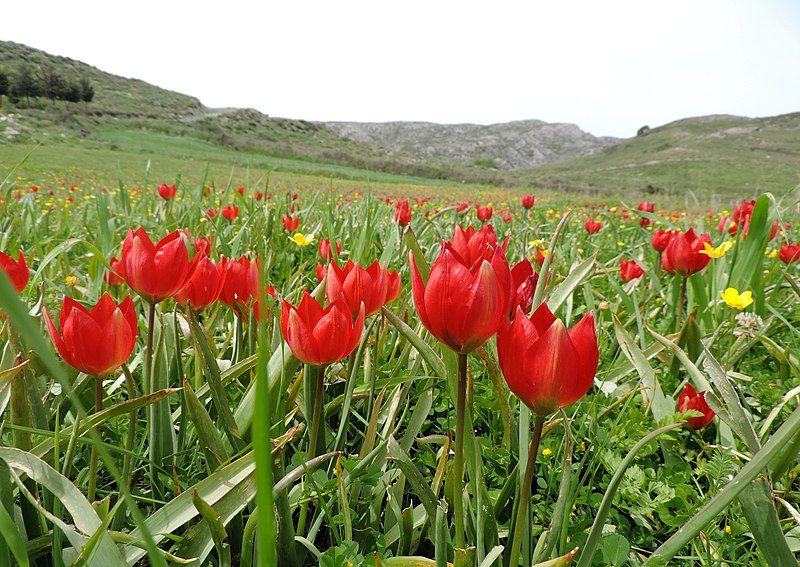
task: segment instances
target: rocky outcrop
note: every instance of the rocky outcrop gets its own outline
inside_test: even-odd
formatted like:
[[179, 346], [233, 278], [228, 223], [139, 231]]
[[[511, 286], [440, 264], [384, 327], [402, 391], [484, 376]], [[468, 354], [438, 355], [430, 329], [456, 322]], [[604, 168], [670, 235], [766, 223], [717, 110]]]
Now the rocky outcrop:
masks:
[[444, 161], [468, 164], [494, 163], [500, 169], [523, 169], [546, 163], [556, 162], [579, 156], [590, 155], [617, 143], [618, 139], [606, 137], [596, 137], [573, 124], [549, 123], [537, 120], [525, 120], [489, 125], [467, 124], [440, 124], [425, 122], [387, 122], [383, 123], [327, 122], [324, 126], [342, 136], [357, 141], [374, 144], [393, 150]]

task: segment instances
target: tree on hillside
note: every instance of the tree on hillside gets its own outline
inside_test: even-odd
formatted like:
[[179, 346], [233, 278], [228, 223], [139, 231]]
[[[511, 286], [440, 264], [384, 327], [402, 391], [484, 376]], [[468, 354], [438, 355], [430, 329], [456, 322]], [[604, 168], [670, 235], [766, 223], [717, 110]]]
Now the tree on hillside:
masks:
[[30, 67], [26, 64], [23, 64], [18, 67], [12, 84], [11, 95], [17, 99], [25, 98], [28, 105], [31, 97], [37, 98], [42, 92], [39, 84]]
[[66, 83], [63, 93], [63, 99], [68, 102], [77, 103], [81, 101], [83, 93], [81, 85], [79, 82], [70, 80], [70, 81]]
[[94, 95], [94, 89], [91, 83], [85, 76], [80, 79], [81, 99], [84, 103], [89, 103], [93, 101]]
[[0, 108], [2, 105], [4, 95], [10, 95], [10, 84], [8, 75], [4, 71], [0, 70]]
[[67, 83], [64, 79], [61, 74], [52, 67], [44, 67], [40, 72], [43, 94], [52, 101], [54, 106], [57, 99], [61, 100], [65, 98], [67, 87]]

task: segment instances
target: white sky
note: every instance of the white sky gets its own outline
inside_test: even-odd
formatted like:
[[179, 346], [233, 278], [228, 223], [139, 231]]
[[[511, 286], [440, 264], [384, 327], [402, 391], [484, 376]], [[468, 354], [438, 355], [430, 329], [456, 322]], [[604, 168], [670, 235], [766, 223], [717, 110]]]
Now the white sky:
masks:
[[643, 123], [653, 126], [684, 117], [716, 113], [764, 116], [800, 110], [800, 3], [796, 0], [692, 0], [498, 1], [365, 1], [199, 2], [139, 0], [135, 2], [4, 1], [0, 18], [0, 37], [87, 62], [104, 70], [196, 96], [207, 106], [254, 107], [270, 115], [315, 120], [383, 121], [400, 120], [488, 123], [533, 118], [554, 122], [572, 122], [597, 135], [631, 136]]

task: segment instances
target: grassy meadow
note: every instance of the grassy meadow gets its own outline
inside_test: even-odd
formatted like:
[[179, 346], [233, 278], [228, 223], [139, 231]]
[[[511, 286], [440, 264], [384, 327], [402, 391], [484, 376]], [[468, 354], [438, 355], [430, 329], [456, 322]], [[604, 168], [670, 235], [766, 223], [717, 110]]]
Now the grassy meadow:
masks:
[[[537, 191], [535, 201], [521, 201], [529, 189], [459, 184], [225, 149], [206, 142], [145, 131], [101, 129], [88, 139], [0, 145], [0, 258], [11, 279], [0, 277], [0, 410], [0, 563], [27, 565], [263, 565], [388, 566], [795, 565], [800, 547], [799, 385], [800, 281], [790, 245], [797, 243], [798, 201], [789, 183], [777, 194], [739, 193], [737, 198], [658, 196], [651, 207], [640, 196]], [[112, 300], [114, 316], [99, 331], [65, 295], [86, 308]], [[531, 314], [539, 327], [509, 352], [506, 326]], [[211, 301], [200, 308], [164, 285], [181, 276]], [[705, 254], [672, 245], [692, 230], [707, 234]], [[323, 325], [298, 304], [311, 300], [340, 318]], [[543, 395], [514, 381], [523, 363], [523, 383], [558, 378]], [[451, 344], [471, 328], [477, 339], [458, 353]], [[666, 252], [653, 249], [658, 234], [669, 237]], [[583, 338], [558, 333], [580, 325]], [[360, 273], [357, 285], [338, 270]], [[344, 300], [356, 298], [352, 314]]]

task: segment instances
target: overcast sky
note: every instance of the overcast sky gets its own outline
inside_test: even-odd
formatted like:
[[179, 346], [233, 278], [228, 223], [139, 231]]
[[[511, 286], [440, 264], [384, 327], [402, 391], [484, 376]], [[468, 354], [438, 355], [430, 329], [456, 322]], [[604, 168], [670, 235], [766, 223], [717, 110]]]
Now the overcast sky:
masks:
[[761, 116], [800, 111], [800, 0], [549, 1], [483, 2], [423, 0], [349, 2], [345, 0], [264, 2], [231, 0], [213, 3], [139, 0], [135, 2], [4, 1], [0, 37], [87, 62], [103, 70], [196, 96], [207, 106], [253, 107], [270, 115], [315, 120], [379, 121], [412, 120], [489, 123], [532, 118], [553, 122], [572, 122], [597, 135], [631, 136], [643, 124], [654, 126], [679, 118], [715, 113]]

